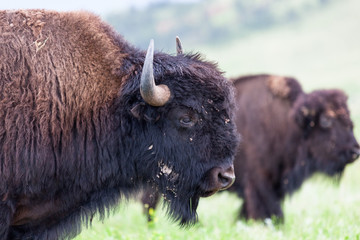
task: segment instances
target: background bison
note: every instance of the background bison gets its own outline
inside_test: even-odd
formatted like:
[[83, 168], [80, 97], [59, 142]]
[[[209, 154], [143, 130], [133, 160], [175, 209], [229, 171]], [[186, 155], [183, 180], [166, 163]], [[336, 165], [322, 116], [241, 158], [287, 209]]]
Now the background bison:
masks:
[[235, 170], [238, 177], [233, 189], [244, 201], [241, 211], [241, 216], [254, 219], [264, 219], [274, 216], [282, 218], [283, 214], [281, 207], [281, 203], [286, 193], [291, 193], [300, 187], [303, 181], [315, 172], [322, 172], [332, 176], [337, 174], [341, 174], [347, 164], [353, 162], [359, 155], [360, 151], [359, 146], [353, 135], [353, 126], [347, 105], [347, 98], [341, 90], [317, 90], [308, 94], [303, 92], [301, 86], [295, 79], [286, 77], [266, 75], [258, 75], [238, 78], [234, 82], [236, 93], [236, 122], [238, 129], [243, 135], [244, 140], [236, 157]]
[[90, 222], [97, 211], [102, 218], [110, 207], [144, 184], [150, 184], [166, 197], [169, 215], [182, 224], [193, 223], [196, 219], [196, 210], [200, 196], [208, 196], [230, 185], [234, 178], [232, 161], [237, 147], [238, 139], [232, 119], [233, 97], [231, 84], [223, 77], [214, 64], [201, 60], [199, 55], [185, 55], [181, 53], [175, 56], [154, 52], [152, 41], [145, 58], [145, 53], [131, 46], [97, 17], [85, 12], [65, 13], [31, 10], [27, 11], [0, 11], [0, 20], [0, 222], [0, 239], [61, 239], [73, 236], [80, 231], [80, 222]]
[[[347, 98], [341, 90], [322, 90], [314, 91], [308, 94], [303, 92], [301, 86], [295, 79], [286, 77], [267, 75], [255, 75], [243, 77], [233, 80], [236, 91], [236, 123], [243, 140], [240, 146], [234, 163], [236, 178], [235, 182], [229, 190], [234, 191], [244, 200], [240, 215], [247, 219], [262, 219], [274, 217], [283, 218], [281, 204], [286, 193], [291, 193], [300, 187], [303, 181], [315, 172], [322, 172], [332, 176], [341, 174], [347, 164], [357, 159], [360, 153], [360, 148], [353, 134], [353, 126], [346, 103]], [[152, 209], [156, 206], [159, 195], [147, 188], [142, 197], [142, 202]]]

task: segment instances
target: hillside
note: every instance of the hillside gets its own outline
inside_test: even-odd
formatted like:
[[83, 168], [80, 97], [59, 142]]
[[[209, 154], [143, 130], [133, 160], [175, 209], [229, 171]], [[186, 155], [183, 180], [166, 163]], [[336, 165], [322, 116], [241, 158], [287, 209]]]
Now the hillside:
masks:
[[138, 9], [134, 8], [129, 11], [121, 11], [110, 14], [105, 19], [115, 27], [117, 31], [124, 35], [126, 39], [138, 46], [145, 48], [150, 38], [154, 38], [157, 47], [172, 52], [174, 37], [178, 35], [190, 45], [217, 44], [221, 44], [235, 37], [244, 36], [248, 35], [250, 32], [259, 31], [267, 28], [285, 23], [298, 21], [305, 17], [309, 12], [316, 12], [327, 7], [338, 0], [261, 0], [255, 1], [251, 0], [206, 0], [194, 2], [176, 3], [161, 1], [144, 9]]

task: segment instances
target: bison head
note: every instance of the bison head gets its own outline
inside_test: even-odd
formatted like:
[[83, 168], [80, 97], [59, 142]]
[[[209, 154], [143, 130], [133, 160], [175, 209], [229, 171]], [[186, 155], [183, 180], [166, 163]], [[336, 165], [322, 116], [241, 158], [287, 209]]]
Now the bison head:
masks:
[[295, 117], [296, 121], [302, 129], [305, 142], [306, 153], [308, 158], [312, 159], [312, 164], [317, 171], [321, 171], [330, 175], [341, 174], [347, 164], [353, 162], [359, 157], [360, 151], [359, 145], [354, 136], [353, 129], [353, 124], [350, 118], [349, 111], [346, 103], [347, 99], [346, 95], [341, 90], [320, 90], [301, 96], [295, 105], [296, 113]]
[[[238, 143], [238, 136], [232, 120], [233, 96], [231, 84], [222, 75], [214, 64], [201, 60], [199, 55], [184, 55], [178, 41], [178, 56], [171, 56], [160, 53], [154, 53], [152, 40], [144, 62], [141, 75], [134, 72], [134, 78], [138, 78], [139, 85], [134, 87], [130, 82], [125, 85], [123, 95], [126, 102], [123, 106], [129, 107], [127, 112], [129, 121], [122, 123], [122, 128], [127, 131], [130, 139], [136, 142], [137, 147], [135, 154], [135, 170], [138, 177], [145, 184], [151, 184], [162, 193], [165, 200], [168, 204], [168, 212], [175, 220], [179, 220], [181, 224], [193, 223], [196, 219], [196, 210], [199, 198], [209, 196], [220, 190], [230, 187], [234, 180], [233, 159]], [[128, 141], [129, 146], [134, 143]]]

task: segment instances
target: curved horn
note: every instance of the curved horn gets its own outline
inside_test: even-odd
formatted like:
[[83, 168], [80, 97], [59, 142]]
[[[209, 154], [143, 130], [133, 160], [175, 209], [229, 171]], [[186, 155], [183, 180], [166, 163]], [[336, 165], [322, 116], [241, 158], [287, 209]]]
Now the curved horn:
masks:
[[171, 92], [168, 86], [161, 84], [156, 86], [153, 73], [153, 63], [154, 47], [154, 43], [153, 39], [151, 39], [146, 55], [141, 76], [140, 91], [142, 97], [147, 104], [154, 106], [162, 106], [166, 104], [170, 98]]
[[183, 54], [183, 50], [181, 42], [179, 37], [177, 35], [176, 37], [176, 47], [177, 55]]

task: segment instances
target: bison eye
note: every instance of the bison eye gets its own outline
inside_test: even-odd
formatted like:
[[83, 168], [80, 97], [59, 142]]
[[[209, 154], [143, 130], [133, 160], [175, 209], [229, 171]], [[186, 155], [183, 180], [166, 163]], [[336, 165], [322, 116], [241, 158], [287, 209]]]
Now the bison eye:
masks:
[[323, 128], [330, 128], [332, 125], [332, 119], [330, 117], [323, 115], [321, 115], [320, 118], [320, 126]]
[[190, 127], [194, 126], [196, 122], [195, 119], [191, 118], [191, 116], [185, 115], [186, 116], [182, 116], [179, 120], [180, 124], [184, 127]]

